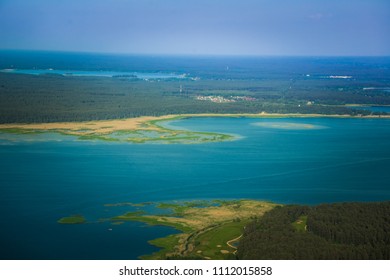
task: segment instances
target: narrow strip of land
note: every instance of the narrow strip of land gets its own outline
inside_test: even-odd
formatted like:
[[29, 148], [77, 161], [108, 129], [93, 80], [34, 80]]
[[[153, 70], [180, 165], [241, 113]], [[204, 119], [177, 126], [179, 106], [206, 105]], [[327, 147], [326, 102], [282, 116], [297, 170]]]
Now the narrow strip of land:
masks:
[[107, 120], [102, 120], [79, 122], [63, 122], [41, 123], [14, 123], [0, 124], [0, 129], [7, 129], [12, 128], [36, 130], [70, 130], [81, 134], [85, 133], [85, 130], [92, 130], [97, 133], [108, 133], [120, 130], [131, 130], [142, 129], [146, 130], [150, 129], [155, 130], [159, 128], [158, 126], [150, 127], [144, 125], [157, 121], [165, 121], [183, 118], [196, 117], [238, 117], [261, 118], [315, 118], [319, 117], [340, 118], [390, 118], [390, 115], [367, 115], [363, 116], [341, 115], [308, 114], [282, 114], [261, 112], [256, 114], [211, 114], [207, 113], [203, 114], [182, 114], [158, 116], [159, 117], [151, 116], [146, 116], [134, 118]]
[[168, 128], [160, 124], [160, 122], [195, 117], [229, 117], [266, 118], [316, 118], [320, 117], [337, 118], [390, 118], [390, 115], [375, 115], [363, 116], [341, 115], [301, 114], [274, 114], [262, 112], [257, 114], [183, 114], [179, 115], [151, 116], [123, 119], [103, 120], [80, 122], [34, 123], [24, 124], [20, 123], [0, 124], [0, 132], [19, 134], [27, 134], [46, 133], [48, 132], [74, 136], [81, 140], [94, 140], [113, 141], [137, 143], [180, 143], [189, 144], [209, 142], [216, 142], [232, 140], [238, 138], [233, 135], [210, 132], [198, 132], [179, 129], [174, 129]]

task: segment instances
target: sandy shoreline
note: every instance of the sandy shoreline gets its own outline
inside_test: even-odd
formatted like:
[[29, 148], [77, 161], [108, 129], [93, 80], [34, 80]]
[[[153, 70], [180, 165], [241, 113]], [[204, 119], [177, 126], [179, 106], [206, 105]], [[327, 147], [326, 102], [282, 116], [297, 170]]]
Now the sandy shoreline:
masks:
[[52, 130], [61, 131], [74, 132], [74, 134], [82, 135], [89, 132], [99, 133], [104, 134], [122, 130], [159, 130], [159, 127], [150, 123], [150, 122], [167, 120], [179, 118], [200, 117], [238, 117], [261, 118], [313, 118], [317, 117], [332, 118], [384, 118], [389, 119], [390, 115], [373, 115], [363, 116], [341, 115], [304, 114], [280, 114], [266, 113], [253, 114], [214, 114], [210, 113], [198, 114], [184, 114], [166, 115], [157, 117], [151, 116], [147, 116], [124, 119], [104, 120], [77, 122], [64, 122], [42, 123], [32, 123], [28, 124], [24, 123], [14, 123], [0, 124], [0, 129], [10, 129], [33, 130], [48, 131]]

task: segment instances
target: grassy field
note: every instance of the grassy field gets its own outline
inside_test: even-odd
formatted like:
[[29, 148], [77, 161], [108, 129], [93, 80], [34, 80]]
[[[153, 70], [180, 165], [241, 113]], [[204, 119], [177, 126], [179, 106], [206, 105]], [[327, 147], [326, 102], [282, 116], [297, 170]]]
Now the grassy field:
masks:
[[306, 215], [302, 215], [292, 224], [295, 230], [299, 232], [306, 232], [307, 230], [307, 220], [308, 216]]
[[150, 225], [160, 225], [172, 227], [181, 231], [181, 233], [165, 237], [150, 241], [151, 244], [163, 249], [150, 256], [143, 256], [142, 259], [189, 259], [233, 259], [236, 250], [235, 245], [243, 231], [246, 224], [255, 219], [276, 206], [276, 204], [261, 201], [251, 200], [244, 200], [224, 201], [217, 200], [212, 201], [169, 203], [156, 204], [157, 209], [169, 210], [169, 213], [159, 214], [146, 214], [142, 211], [134, 212], [129, 212], [112, 218], [113, 222], [137, 221], [146, 223]]
[[191, 252], [202, 258], [211, 259], [226, 259], [233, 258], [236, 251], [236, 246], [235, 242], [230, 243], [229, 241], [237, 239], [238, 241], [243, 232], [245, 225], [249, 223], [252, 219], [247, 219], [241, 220], [237, 219], [236, 221], [228, 222], [218, 225], [198, 235], [194, 240], [194, 247]]

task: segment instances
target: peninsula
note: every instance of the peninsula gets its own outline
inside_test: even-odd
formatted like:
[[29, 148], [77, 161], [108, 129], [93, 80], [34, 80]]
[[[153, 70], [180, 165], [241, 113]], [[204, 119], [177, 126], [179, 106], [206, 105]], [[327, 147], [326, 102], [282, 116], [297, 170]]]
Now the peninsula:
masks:
[[150, 116], [123, 119], [76, 122], [31, 123], [27, 124], [18, 123], [0, 124], [0, 132], [9, 133], [25, 134], [44, 133], [57, 133], [65, 135], [75, 136], [82, 140], [97, 140], [121, 142], [142, 143], [189, 143], [187, 144], [210, 142], [216, 142], [234, 140], [237, 136], [214, 132], [197, 132], [186, 130], [165, 128], [162, 123], [186, 118], [201, 117], [234, 117], [261, 118], [316, 118], [320, 117], [337, 118], [390, 118], [390, 115], [369, 115], [361, 116], [347, 115], [299, 114], [281, 114], [261, 112], [257, 114], [182, 114], [159, 116], [158, 117]]

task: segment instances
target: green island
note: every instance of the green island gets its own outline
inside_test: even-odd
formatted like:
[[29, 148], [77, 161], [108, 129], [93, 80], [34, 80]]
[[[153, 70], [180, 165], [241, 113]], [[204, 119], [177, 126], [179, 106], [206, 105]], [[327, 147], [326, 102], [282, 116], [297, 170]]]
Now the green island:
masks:
[[58, 223], [63, 224], [82, 224], [86, 222], [86, 220], [84, 216], [80, 215], [72, 215], [74, 216], [64, 217], [59, 219], [58, 222]]

